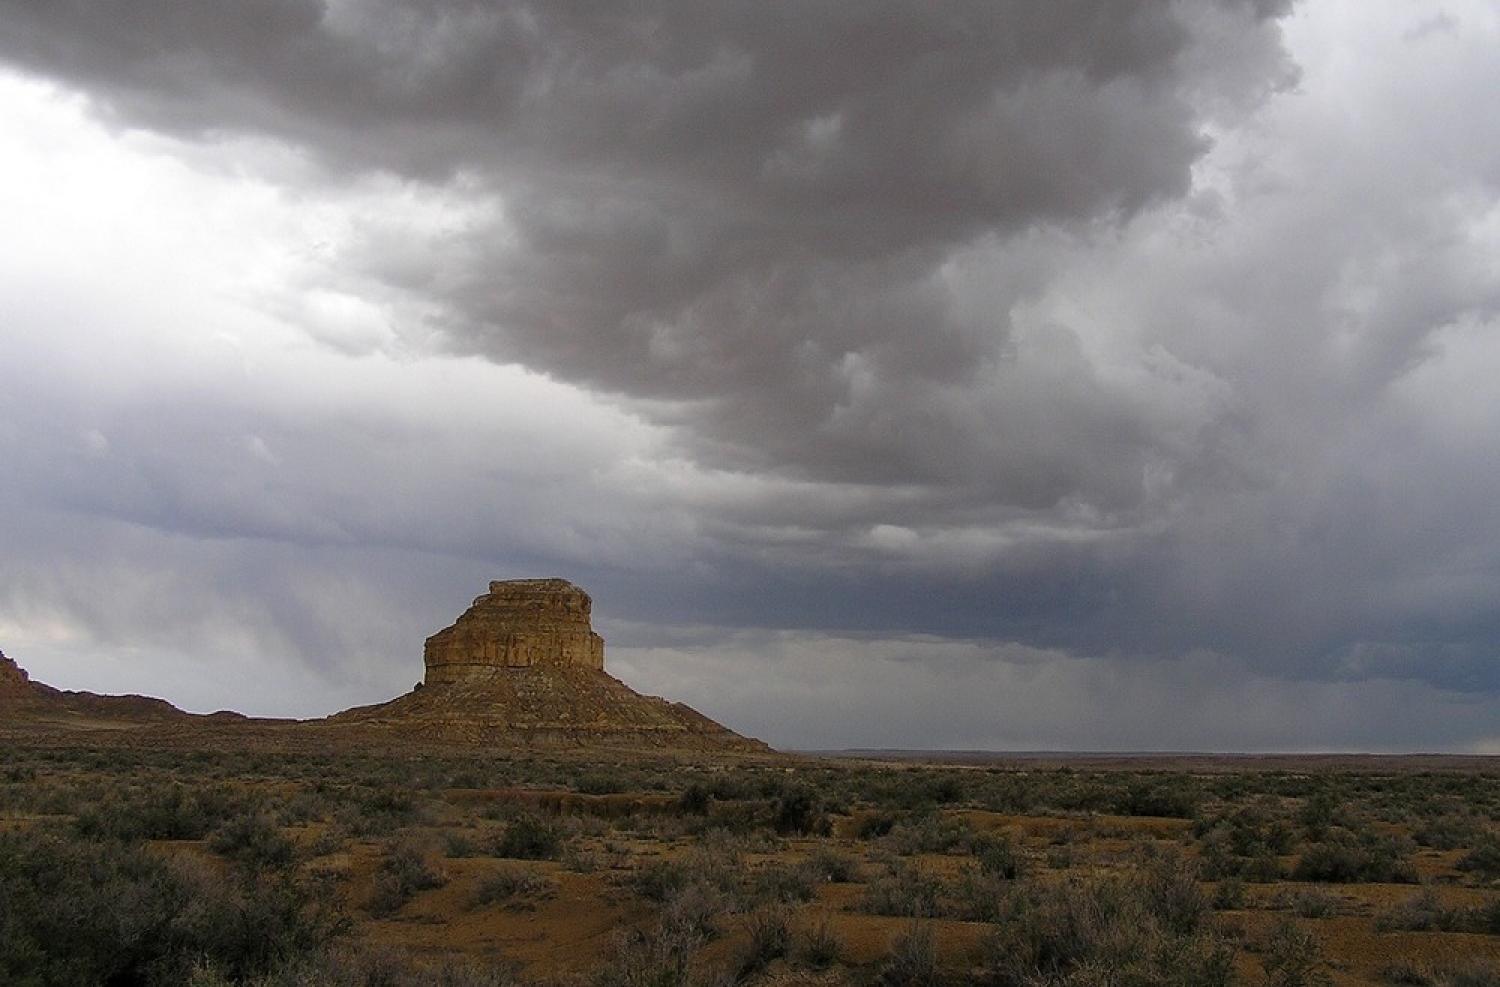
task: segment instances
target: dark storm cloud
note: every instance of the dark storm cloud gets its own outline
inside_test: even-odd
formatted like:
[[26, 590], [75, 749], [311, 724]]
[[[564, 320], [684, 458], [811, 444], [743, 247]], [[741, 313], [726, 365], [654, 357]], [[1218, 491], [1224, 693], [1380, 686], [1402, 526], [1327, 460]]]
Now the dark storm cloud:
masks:
[[[1087, 743], [1151, 746], [1176, 702], [1204, 705], [1170, 742], [1274, 747], [1279, 730], [1305, 744], [1379, 746], [1385, 722], [1407, 702], [1455, 714], [1442, 730], [1409, 723], [1384, 735], [1392, 745], [1500, 734], [1474, 702], [1500, 689], [1494, 575], [1500, 568], [1500, 434], [1493, 388], [1500, 119], [1474, 104], [1500, 83], [1484, 35], [1458, 7], [1430, 20], [1382, 11], [1362, 34], [1328, 1], [1301, 8], [1323, 70], [1301, 91], [1281, 35], [1287, 4], [1238, 2], [868, 3], [0, 2], [0, 59], [85, 92], [98, 118], [220, 152], [245, 134], [307, 155], [288, 183], [309, 201], [371, 179], [441, 198], [454, 222], [405, 227], [370, 199], [339, 243], [328, 288], [423, 313], [389, 331], [305, 331], [351, 360], [407, 331], [413, 346], [524, 366], [609, 400], [620, 415], [559, 451], [557, 429], [582, 407], [554, 391], [471, 424], [461, 401], [412, 426], [413, 408], [449, 386], [429, 380], [384, 416], [380, 384], [351, 401], [288, 407], [233, 381], [104, 401], [98, 414], [56, 414], [56, 405], [91, 402], [95, 380], [41, 381], [14, 360], [0, 430], [17, 507], [0, 525], [28, 561], [8, 613], [65, 612], [110, 640], [128, 639], [131, 607], [106, 608], [62, 576], [47, 582], [48, 530], [83, 574], [89, 541], [66, 539], [57, 510], [97, 522], [124, 578], [147, 530], [221, 547], [171, 550], [204, 620], [180, 634], [207, 643], [237, 623], [268, 629], [259, 645], [331, 669], [375, 640], [333, 632], [349, 600], [422, 599], [398, 632], [401, 654], [473, 588], [452, 574], [424, 582], [383, 569], [439, 552], [475, 578], [559, 571], [589, 585], [625, 654], [662, 654], [663, 624], [706, 623], [702, 668], [822, 651], [925, 668], [880, 680], [935, 690], [901, 736], [918, 737], [952, 692], [1018, 689], [1004, 713], [1033, 732], [986, 734], [978, 698], [948, 742], [1033, 743], [1075, 698], [1108, 722]], [[368, 370], [326, 363], [278, 382], [289, 391]], [[772, 731], [784, 687], [742, 697]], [[274, 544], [236, 575], [230, 544]], [[332, 574], [365, 558], [371, 567], [342, 595]], [[238, 616], [215, 604], [231, 589], [258, 601]], [[1348, 708], [1323, 724], [1306, 721], [1345, 694]], [[872, 692], [868, 722], [896, 721]], [[1128, 692], [1132, 711], [1104, 716]]]
[[181, 132], [253, 131], [295, 141], [338, 169], [388, 169], [426, 181], [462, 180], [503, 199], [503, 223], [466, 234], [468, 242], [426, 252], [373, 243], [361, 263], [445, 304], [450, 343], [636, 399], [679, 402], [699, 458], [860, 481], [966, 482], [978, 497], [1043, 507], [1071, 494], [1117, 506], [1138, 501], [1141, 466], [1163, 451], [1140, 402], [1097, 380], [1060, 331], [1031, 372], [1016, 373], [1004, 307], [1033, 288], [1038, 271], [1009, 271], [1009, 297], [993, 312], [956, 312], [947, 264], [962, 247], [1043, 224], [1111, 223], [1188, 188], [1190, 166], [1207, 146], [1190, 99], [1224, 73], [1275, 54], [1274, 5], [1227, 2], [1212, 9], [1239, 31], [1214, 36], [1217, 72], [1196, 72], [1194, 27], [1212, 18], [1166, 2], [967, 3], [347, 4], [287, 0], [257, 4], [8, 4], [4, 55], [83, 85], [122, 123]]

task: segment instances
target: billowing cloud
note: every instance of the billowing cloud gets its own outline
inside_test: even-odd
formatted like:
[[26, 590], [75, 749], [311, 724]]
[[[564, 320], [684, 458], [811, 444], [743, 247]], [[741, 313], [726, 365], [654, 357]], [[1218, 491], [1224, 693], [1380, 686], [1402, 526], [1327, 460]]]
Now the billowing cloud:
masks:
[[[1461, 745], [1496, 732], [1481, 716], [1449, 715], [1450, 732], [1373, 730], [1400, 702], [1445, 711], [1500, 690], [1498, 391], [1500, 125], [1479, 95], [1500, 87], [1494, 13], [1478, 2], [1427, 9], [1257, 2], [484, 4], [462, 2], [0, 3], [1, 108], [15, 137], [0, 158], [4, 205], [33, 235], [0, 244], [6, 359], [0, 369], [1, 526], [11, 557], [0, 586], [0, 631], [60, 656], [132, 642], [192, 659], [229, 640], [222, 664], [274, 655], [350, 694], [409, 677], [413, 643], [491, 575], [561, 572], [586, 583], [623, 630], [626, 666], [653, 683], [726, 652], [757, 666], [744, 720], [779, 731], [781, 656], [825, 647], [877, 669], [905, 648], [913, 674], [964, 692], [1016, 690], [1014, 654], [1031, 654], [1030, 710], [1141, 688], [1211, 709], [1245, 707], [1309, 746]], [[977, 710], [950, 742], [1150, 746], [1153, 717], [1094, 716], [1100, 731], [1074, 744], [1040, 727], [989, 730]], [[1190, 716], [1161, 744], [1273, 746], [1268, 731]], [[1326, 729], [1294, 728], [1310, 694], [1347, 707]], [[671, 646], [672, 626], [716, 626], [695, 657]], [[920, 745], [919, 716], [896, 732], [869, 742]], [[93, 567], [125, 589], [106, 597], [86, 590]], [[943, 677], [961, 651], [973, 682]]]

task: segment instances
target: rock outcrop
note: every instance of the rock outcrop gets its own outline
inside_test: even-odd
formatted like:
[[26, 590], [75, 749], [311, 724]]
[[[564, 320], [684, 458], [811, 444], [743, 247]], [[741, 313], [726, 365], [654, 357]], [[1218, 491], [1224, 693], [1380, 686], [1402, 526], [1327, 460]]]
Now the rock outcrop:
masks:
[[455, 623], [428, 638], [424, 647], [425, 685], [491, 680], [505, 670], [543, 665], [603, 670], [604, 641], [591, 627], [591, 600], [587, 593], [567, 580], [550, 578], [490, 582], [489, 593], [479, 597]]
[[639, 694], [604, 671], [604, 641], [591, 627], [591, 599], [585, 591], [564, 579], [496, 580], [455, 623], [428, 638], [424, 651], [424, 686], [388, 703], [346, 711], [329, 719], [328, 725], [395, 732], [421, 740], [495, 746], [566, 745], [678, 748], [752, 752], [769, 751], [763, 743], [740, 736], [685, 705]]
[[29, 695], [31, 691], [28, 673], [0, 651], [0, 696], [16, 696]]
[[683, 704], [639, 694], [604, 671], [604, 641], [591, 627], [591, 599], [583, 590], [562, 578], [498, 581], [450, 626], [429, 637], [424, 650], [425, 678], [420, 688], [386, 703], [348, 710], [322, 720], [288, 721], [253, 719], [225, 712], [205, 716], [183, 712], [157, 698], [65, 692], [31, 680], [20, 666], [0, 654], [0, 736], [80, 735], [151, 746], [200, 744], [326, 750], [331, 743], [344, 748], [388, 747], [405, 750], [424, 745], [514, 750], [566, 747], [743, 754], [772, 754], [764, 743], [738, 735]]
[[135, 695], [117, 696], [62, 690], [30, 679], [26, 670], [0, 652], [0, 706], [4, 706], [4, 714], [0, 716], [0, 725], [35, 727], [39, 725], [93, 730], [192, 718], [163, 700]]

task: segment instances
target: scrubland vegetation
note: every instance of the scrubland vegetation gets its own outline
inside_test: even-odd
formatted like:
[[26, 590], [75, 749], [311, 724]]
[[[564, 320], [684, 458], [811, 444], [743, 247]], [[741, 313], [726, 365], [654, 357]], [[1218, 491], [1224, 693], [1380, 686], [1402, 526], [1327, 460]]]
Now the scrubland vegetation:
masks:
[[0, 983], [22, 985], [376, 985], [983, 984], [1010, 987], [1134, 985], [1500, 985], [1500, 776], [1473, 773], [1327, 770], [1215, 772], [928, 766], [808, 760], [696, 762], [642, 758], [622, 767], [580, 755], [370, 756], [10, 747], [0, 762]]

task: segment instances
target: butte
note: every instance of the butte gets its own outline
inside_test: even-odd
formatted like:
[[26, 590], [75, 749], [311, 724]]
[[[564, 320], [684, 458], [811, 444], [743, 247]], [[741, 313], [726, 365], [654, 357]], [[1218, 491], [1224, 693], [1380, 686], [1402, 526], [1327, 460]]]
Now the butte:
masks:
[[762, 742], [740, 736], [685, 705], [639, 694], [604, 671], [604, 641], [591, 627], [592, 600], [583, 589], [561, 578], [496, 581], [450, 626], [429, 637], [424, 644], [425, 679], [414, 691], [383, 704], [351, 709], [324, 721], [325, 726], [389, 732], [416, 740], [468, 746], [607, 746], [769, 752]]

